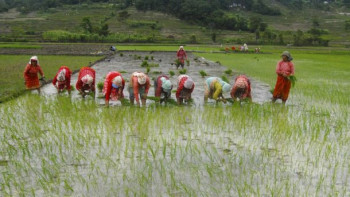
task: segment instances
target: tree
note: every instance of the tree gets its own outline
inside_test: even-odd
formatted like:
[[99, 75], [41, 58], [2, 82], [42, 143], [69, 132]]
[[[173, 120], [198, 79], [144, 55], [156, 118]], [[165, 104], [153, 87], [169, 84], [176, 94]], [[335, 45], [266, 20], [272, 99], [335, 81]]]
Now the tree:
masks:
[[85, 17], [82, 19], [81, 26], [85, 32], [86, 33], [93, 33], [93, 27], [89, 17]]
[[350, 30], [350, 20], [346, 20], [345, 23], [345, 30]]
[[101, 36], [108, 36], [110, 32], [109, 33], [109, 28], [108, 24], [101, 24], [100, 29], [99, 27], [98, 34]]

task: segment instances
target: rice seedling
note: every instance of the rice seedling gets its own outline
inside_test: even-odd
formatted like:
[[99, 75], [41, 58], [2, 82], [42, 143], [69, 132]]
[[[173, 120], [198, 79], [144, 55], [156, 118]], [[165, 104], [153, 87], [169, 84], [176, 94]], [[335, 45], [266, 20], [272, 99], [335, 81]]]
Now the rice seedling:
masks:
[[204, 70], [200, 70], [199, 73], [202, 77], [203, 79], [205, 76], [209, 76], [208, 75]]
[[[93, 100], [73, 100], [67, 97], [45, 97], [32, 94], [27, 94], [0, 105], [0, 162], [0, 179], [1, 195], [8, 196], [77, 196], [81, 195], [98, 196], [151, 196], [157, 193], [173, 196], [308, 196], [312, 195], [337, 196], [348, 196], [348, 190], [350, 166], [348, 160], [349, 140], [349, 92], [343, 88], [349, 83], [345, 78], [349, 70], [345, 57], [342, 64], [333, 64], [340, 72], [331, 72], [335, 67], [330, 68], [314, 60], [327, 61], [334, 56], [322, 59], [322, 55], [314, 55], [315, 59], [308, 59], [311, 54], [303, 56], [306, 65], [296, 61], [299, 54], [295, 54], [295, 65], [301, 64], [296, 70], [299, 77], [298, 86], [291, 90], [291, 95], [286, 106], [274, 105], [270, 103], [243, 105], [218, 105], [179, 107], [172, 105], [162, 106], [149, 104], [145, 109], [129, 106], [101, 107]], [[276, 78], [274, 57], [259, 57], [260, 62], [273, 62], [260, 65], [250, 64], [250, 54], [244, 54], [244, 58], [235, 56], [236, 62], [245, 61], [246, 65], [235, 69], [273, 85]], [[333, 95], [329, 96], [329, 91], [320, 91], [336, 82], [335, 90], [330, 90]], [[313, 72], [317, 67], [322, 74]], [[336, 55], [335, 59], [340, 60], [342, 56]], [[270, 75], [265, 69], [272, 70]], [[223, 55], [222, 61], [227, 63]]]
[[143, 67], [149, 67], [148, 61], [144, 60], [144, 62], [143, 60], [140, 66]]
[[175, 72], [171, 70], [170, 69], [169, 74], [172, 78], [175, 74]]
[[292, 87], [294, 87], [297, 80], [297, 78], [293, 75], [287, 77], [290, 82], [291, 80]]
[[186, 64], [189, 68], [190, 64], [190, 60], [187, 59], [186, 62]]
[[145, 56], [144, 59], [145, 60], [149, 60], [149, 56]]
[[151, 70], [152, 69], [148, 66], [147, 65], [146, 72], [148, 74], [149, 74]]
[[155, 63], [149, 63], [148, 66], [151, 67], [159, 67], [159, 64]]
[[102, 91], [104, 84], [104, 82], [101, 81], [97, 83], [97, 88], [99, 92], [103, 92]]
[[179, 74], [186, 74], [187, 73], [187, 69], [181, 69], [180, 71], [179, 69]]
[[224, 75], [222, 75], [221, 78], [222, 80], [228, 83], [230, 83], [228, 78]]
[[125, 55], [122, 53], [120, 53], [119, 56], [122, 57]]
[[231, 75], [232, 75], [233, 72], [232, 69], [228, 69], [224, 71], [226, 73], [224, 74]]

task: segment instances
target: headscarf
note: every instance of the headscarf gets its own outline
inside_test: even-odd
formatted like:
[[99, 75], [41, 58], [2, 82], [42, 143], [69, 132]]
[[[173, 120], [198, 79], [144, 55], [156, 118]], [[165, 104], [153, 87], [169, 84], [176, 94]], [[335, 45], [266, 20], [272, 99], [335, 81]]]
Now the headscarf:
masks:
[[165, 78], [166, 77], [161, 77], [161, 79], [160, 79], [162, 82], [162, 87], [165, 92], [170, 92], [172, 87], [171, 81]]
[[113, 78], [112, 83], [118, 86], [121, 86], [122, 84], [122, 77], [121, 76], [117, 76]]
[[292, 61], [293, 59], [293, 57], [291, 55], [288, 51], [284, 51], [281, 56], [286, 56], [288, 59], [288, 61]]
[[37, 64], [39, 64], [39, 61], [37, 56], [32, 56], [29, 61], [29, 64], [31, 64], [31, 60], [33, 60], [37, 61]]
[[242, 78], [240, 78], [236, 80], [235, 85], [236, 87], [241, 88], [246, 88], [246, 83], [244, 79]]
[[144, 85], [146, 82], [146, 75], [143, 73], [139, 72], [135, 72], [134, 71], [133, 76], [136, 76], [139, 84], [142, 85]]
[[65, 81], [66, 69], [62, 69], [57, 76], [57, 81]]
[[184, 50], [184, 48], [185, 47], [181, 46], [179, 48], [180, 51], [181, 49]]
[[192, 88], [194, 84], [193, 80], [189, 78], [185, 81], [184, 86], [187, 90], [188, 89], [192, 89]]
[[88, 74], [83, 77], [81, 78], [83, 79], [81, 79], [84, 84], [86, 84], [91, 85], [93, 81], [93, 77]]
[[222, 88], [223, 92], [229, 92], [231, 89], [231, 85], [225, 82]]

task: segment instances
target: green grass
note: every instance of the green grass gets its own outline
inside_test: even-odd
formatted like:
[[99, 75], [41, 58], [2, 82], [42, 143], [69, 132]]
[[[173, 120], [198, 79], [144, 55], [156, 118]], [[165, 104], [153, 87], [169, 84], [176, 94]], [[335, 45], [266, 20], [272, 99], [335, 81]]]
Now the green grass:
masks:
[[0, 48], [6, 48], [21, 49], [40, 49], [43, 47], [35, 44], [16, 43], [0, 43]]
[[[24, 91], [25, 89], [23, 74], [24, 69], [29, 60], [31, 56], [27, 55], [0, 55], [0, 101], [4, 101], [13, 96], [16, 96]], [[80, 69], [83, 66], [88, 66], [90, 62], [94, 62], [101, 57], [85, 56], [61, 56], [47, 55], [38, 56], [39, 62], [43, 70], [45, 76], [48, 81], [53, 78], [58, 70], [62, 65], [68, 66], [72, 71]]]

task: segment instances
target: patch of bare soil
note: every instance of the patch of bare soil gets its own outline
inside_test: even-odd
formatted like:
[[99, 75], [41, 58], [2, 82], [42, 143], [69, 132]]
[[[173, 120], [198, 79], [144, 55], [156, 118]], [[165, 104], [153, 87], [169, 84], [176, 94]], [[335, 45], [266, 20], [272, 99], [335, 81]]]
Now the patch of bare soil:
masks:
[[[177, 77], [179, 74], [179, 70], [177, 70], [174, 61], [176, 58], [176, 52], [145, 52], [127, 51], [121, 52], [121, 51], [109, 56], [102, 61], [97, 62], [92, 66], [96, 71], [96, 82], [102, 82], [106, 74], [111, 71], [115, 71], [122, 72], [123, 77], [128, 80], [133, 72], [137, 71], [146, 72], [146, 68], [139, 66], [147, 55], [149, 59], [148, 62], [151, 63], [159, 64], [159, 67], [152, 67], [149, 76], [151, 79], [155, 79], [160, 73], [169, 75], [169, 70], [175, 71], [176, 75], [170, 78], [173, 85], [173, 90], [176, 90], [177, 86]], [[214, 76], [221, 77], [227, 68], [216, 63], [207, 60], [203, 58], [194, 56], [192, 53], [188, 53], [188, 58], [190, 61], [190, 66], [184, 66], [187, 70], [186, 74], [192, 77], [196, 85], [193, 93], [191, 94], [194, 101], [194, 105], [199, 106], [203, 105], [204, 91], [204, 86], [205, 78], [202, 78], [199, 72], [200, 70], [204, 70], [209, 76], [207, 77]], [[252, 86], [252, 98], [254, 103], [262, 103], [269, 102], [272, 96], [271, 94], [269, 85], [260, 82], [251, 78], [250, 78]], [[44, 95], [57, 95], [56, 90], [51, 83], [41, 88]], [[227, 76], [232, 86], [235, 78], [238, 73], [234, 72], [232, 76]], [[75, 85], [78, 75], [77, 73], [72, 76], [71, 84]], [[80, 99], [80, 95], [78, 95], [78, 91], [73, 91], [72, 98], [76, 98]], [[154, 96], [154, 91], [153, 82], [151, 82], [152, 87], [149, 92], [149, 96]], [[97, 103], [104, 104], [104, 99], [102, 98], [97, 98]], [[129, 94], [126, 87], [124, 93], [125, 97], [128, 98]], [[148, 100], [146, 104], [154, 103], [154, 101]], [[116, 104], [120, 106], [120, 102], [115, 102], [110, 105]], [[227, 93], [223, 96], [230, 97], [229, 93]], [[172, 98], [175, 98], [175, 93], [172, 93]], [[150, 60], [152, 56], [154, 60]]]

